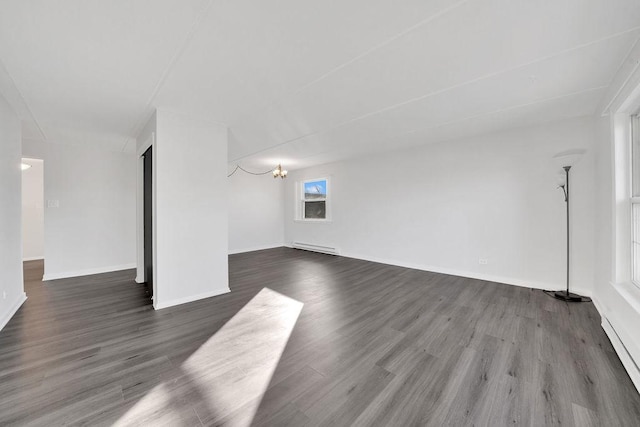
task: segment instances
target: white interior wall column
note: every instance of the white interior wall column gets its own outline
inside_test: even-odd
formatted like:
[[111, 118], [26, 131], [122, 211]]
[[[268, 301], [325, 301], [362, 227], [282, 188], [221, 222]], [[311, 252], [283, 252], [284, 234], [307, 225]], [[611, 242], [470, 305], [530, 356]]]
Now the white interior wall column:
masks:
[[4, 327], [26, 299], [23, 283], [22, 254], [21, 181], [21, 124], [19, 118], [0, 94], [0, 239], [0, 330]]
[[153, 156], [154, 164], [154, 250], [154, 308], [159, 309], [229, 292], [228, 279], [228, 218], [227, 195], [227, 128], [219, 124], [168, 111], [158, 110], [155, 115], [156, 127]]

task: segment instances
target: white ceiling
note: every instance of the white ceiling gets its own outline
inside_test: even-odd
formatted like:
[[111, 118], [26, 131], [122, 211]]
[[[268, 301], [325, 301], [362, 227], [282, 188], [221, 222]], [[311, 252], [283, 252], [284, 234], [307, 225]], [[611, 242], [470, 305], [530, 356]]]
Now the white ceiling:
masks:
[[64, 143], [93, 144], [112, 150], [133, 150], [136, 135], [155, 107], [184, 112], [228, 124], [230, 130], [229, 161], [257, 168], [281, 162], [290, 169], [381, 151], [446, 140], [527, 125], [594, 114], [618, 68], [629, 59], [629, 53], [640, 36], [640, 0], [325, 0], [321, 1], [213, 0], [2, 0], [0, 8], [0, 90], [23, 118], [24, 137]]

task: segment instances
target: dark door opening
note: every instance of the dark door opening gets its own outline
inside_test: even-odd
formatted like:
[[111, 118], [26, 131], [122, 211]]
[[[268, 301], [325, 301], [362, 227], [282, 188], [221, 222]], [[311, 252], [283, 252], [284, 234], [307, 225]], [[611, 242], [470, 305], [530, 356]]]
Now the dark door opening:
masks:
[[151, 298], [153, 297], [153, 229], [152, 224], [153, 220], [152, 209], [153, 198], [152, 189], [152, 147], [149, 147], [143, 155], [143, 181], [144, 205], [143, 209], [144, 213], [144, 261], [145, 281], [148, 293]]

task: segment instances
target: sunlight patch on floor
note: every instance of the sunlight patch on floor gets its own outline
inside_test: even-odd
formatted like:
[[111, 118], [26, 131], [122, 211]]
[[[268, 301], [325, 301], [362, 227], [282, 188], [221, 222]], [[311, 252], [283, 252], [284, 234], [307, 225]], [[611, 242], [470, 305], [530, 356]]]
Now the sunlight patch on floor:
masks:
[[221, 420], [232, 414], [241, 414], [241, 417], [234, 417], [236, 425], [249, 425], [260, 404], [261, 399], [268, 386], [304, 304], [270, 289], [264, 288], [197, 350], [179, 367], [179, 374], [176, 379], [162, 383], [151, 390], [117, 421], [115, 425], [148, 424], [171, 424], [199, 420], [204, 423]]

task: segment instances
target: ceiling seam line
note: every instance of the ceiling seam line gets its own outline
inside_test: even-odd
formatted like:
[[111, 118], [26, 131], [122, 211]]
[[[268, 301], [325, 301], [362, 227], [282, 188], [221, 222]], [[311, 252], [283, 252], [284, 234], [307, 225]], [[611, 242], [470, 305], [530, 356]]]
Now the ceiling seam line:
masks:
[[[399, 135], [403, 135], [415, 133], [426, 130], [433, 129], [443, 126], [460, 122], [483, 116], [511, 110], [541, 103], [560, 99], [585, 93], [600, 90], [605, 88], [608, 86], [598, 86], [561, 95], [545, 98], [532, 102], [526, 103], [491, 111], [486, 113], [482, 113], [470, 116], [460, 119], [441, 123], [435, 126], [429, 127], [423, 129], [397, 134]], [[344, 122], [325, 130], [309, 133], [299, 137], [262, 149], [250, 154], [232, 159], [228, 162], [236, 162], [267, 151], [271, 149], [283, 146], [314, 135], [321, 135], [347, 125], [360, 119], [355, 119], [350, 121]]]
[[437, 95], [471, 84], [528, 66], [554, 58], [572, 51], [582, 49], [601, 42], [618, 37], [639, 30], [640, 26], [627, 30], [561, 51], [538, 59], [496, 72], [488, 74], [484, 76], [451, 86], [387, 107], [362, 115], [341, 123], [328, 129], [310, 133], [297, 138], [280, 143], [256, 152], [249, 155], [238, 158], [238, 160], [251, 156], [270, 149], [291, 143], [303, 138], [328, 132], [357, 121], [388, 111]]
[[[627, 51], [623, 59], [620, 63], [618, 67], [617, 67], [613, 77], [610, 79], [609, 84], [613, 83], [615, 77], [620, 71], [623, 67], [625, 63], [630, 57], [633, 51], [640, 41], [640, 35], [639, 35], [634, 42]], [[640, 61], [640, 57], [639, 59], [636, 61]]]
[[[306, 137], [327, 132], [357, 121], [416, 102], [456, 89], [510, 72], [563, 55], [570, 52], [581, 49], [640, 30], [640, 26], [624, 31], [567, 49], [524, 63], [470, 80], [438, 90], [380, 109], [354, 118], [341, 123], [328, 129], [310, 133], [294, 139], [277, 144], [265, 149], [266, 150], [284, 145]], [[238, 158], [240, 159], [262, 152], [263, 150], [258, 151], [258, 152]]]
[[492, 78], [530, 66], [538, 63], [543, 62], [576, 50], [584, 49], [593, 45], [625, 34], [629, 32], [637, 31], [640, 27], [637, 27], [632, 30], [627, 31], [623, 33], [619, 33], [613, 36], [601, 39], [550, 55], [538, 59], [496, 72], [492, 73], [470, 80], [425, 94], [375, 111], [361, 116], [358, 118], [366, 118], [370, 116], [401, 107], [405, 105], [445, 93], [449, 91], [453, 90], [488, 79]]
[[9, 79], [14, 88], [18, 94], [30, 116], [44, 140], [47, 141], [47, 137], [31, 108], [27, 102], [22, 92], [17, 85], [13, 77], [4, 63], [0, 57], [0, 65]]
[[[634, 74], [640, 65], [640, 59], [637, 59], [635, 64], [634, 64], [633, 68], [624, 81], [601, 112], [601, 116], [605, 116], [611, 111], [608, 111], [616, 100]], [[625, 63], [630, 57], [632, 53], [636, 47], [640, 42], [640, 38], [639, 36], [628, 51], [623, 60], [617, 69], [616, 72], [609, 82], [609, 86], [614, 82], [616, 77], [620, 72], [623, 68]]]
[[[387, 45], [401, 37], [411, 32], [425, 24], [437, 19], [464, 4], [469, 2], [471, 0], [462, 0], [428, 17], [393, 36], [385, 40], [370, 48], [364, 52], [357, 55], [351, 59], [326, 72], [322, 75], [304, 84], [298, 88], [283, 96], [282, 99], [286, 99], [294, 96], [311, 86], [323, 80], [327, 77], [355, 62], [362, 58]], [[275, 101], [256, 111], [263, 111], [273, 106], [281, 104], [282, 101]]]
[[[478, 134], [471, 135], [471, 137], [485, 137], [497, 133], [503, 133], [520, 129], [529, 128], [536, 126], [542, 126], [551, 123], [556, 123], [565, 120], [575, 120], [593, 116], [593, 114], [585, 114], [562, 119], [552, 118], [543, 120], [535, 123], [523, 124], [513, 127], [484, 131]], [[411, 143], [402, 147], [401, 150], [408, 150], [422, 146], [439, 144], [454, 141], [452, 142], [465, 140], [465, 136], [455, 136], [457, 137], [440, 139], [426, 143]], [[382, 148], [384, 149], [371, 151], [376, 153], [390, 152], [396, 150], [395, 148]], [[337, 151], [343, 153], [348, 152], [344, 149]], [[427, 128], [424, 130], [429, 130], [437, 128], [437, 127]], [[326, 154], [323, 152], [319, 153], [319, 155]], [[308, 157], [312, 157], [315, 155], [307, 156]], [[385, 139], [386, 142], [389, 139]]]
[[[512, 67], [490, 73], [475, 79], [470, 80], [432, 92], [426, 94], [394, 105], [368, 114], [373, 114], [400, 106], [404, 103], [409, 103], [435, 95], [489, 78], [541, 62], [578, 50], [615, 38], [640, 30], [640, 25], [632, 28], [604, 37], [584, 43], [523, 63], [517, 65]], [[280, 101], [269, 104], [268, 106], [260, 109], [255, 112], [263, 111], [273, 106], [281, 106], [287, 97], [294, 96], [303, 89], [300, 89], [285, 97]], [[306, 84], [303, 88], [310, 86], [312, 84]]]
[[603, 85], [594, 87], [557, 96], [545, 98], [543, 99], [508, 107], [490, 111], [485, 113], [481, 113], [465, 117], [457, 120], [453, 120], [439, 124], [435, 126], [426, 127], [426, 128], [418, 130], [406, 132], [405, 134], [411, 134], [440, 127], [465, 121], [480, 117], [503, 112], [551, 101], [553, 101], [590, 92], [595, 92], [599, 90], [605, 89], [609, 86]]
[[169, 75], [195, 35], [201, 24], [215, 0], [209, 0], [196, 17], [185, 37], [174, 53], [172, 57], [148, 99], [140, 118], [136, 120], [130, 130], [129, 135], [136, 135], [135, 137], [128, 136], [125, 141], [124, 150], [131, 138], [135, 138], [150, 116], [149, 111], [148, 111], [158, 94], [166, 82]]
[[462, 0], [446, 8], [408, 28], [384, 41], [379, 43], [366, 51], [358, 55], [346, 62], [336, 67], [317, 78], [305, 84], [292, 93], [292, 95], [303, 90], [309, 86], [311, 86], [342, 69], [364, 57], [387, 45], [409, 33], [430, 22], [437, 19], [462, 5], [470, 0]]

